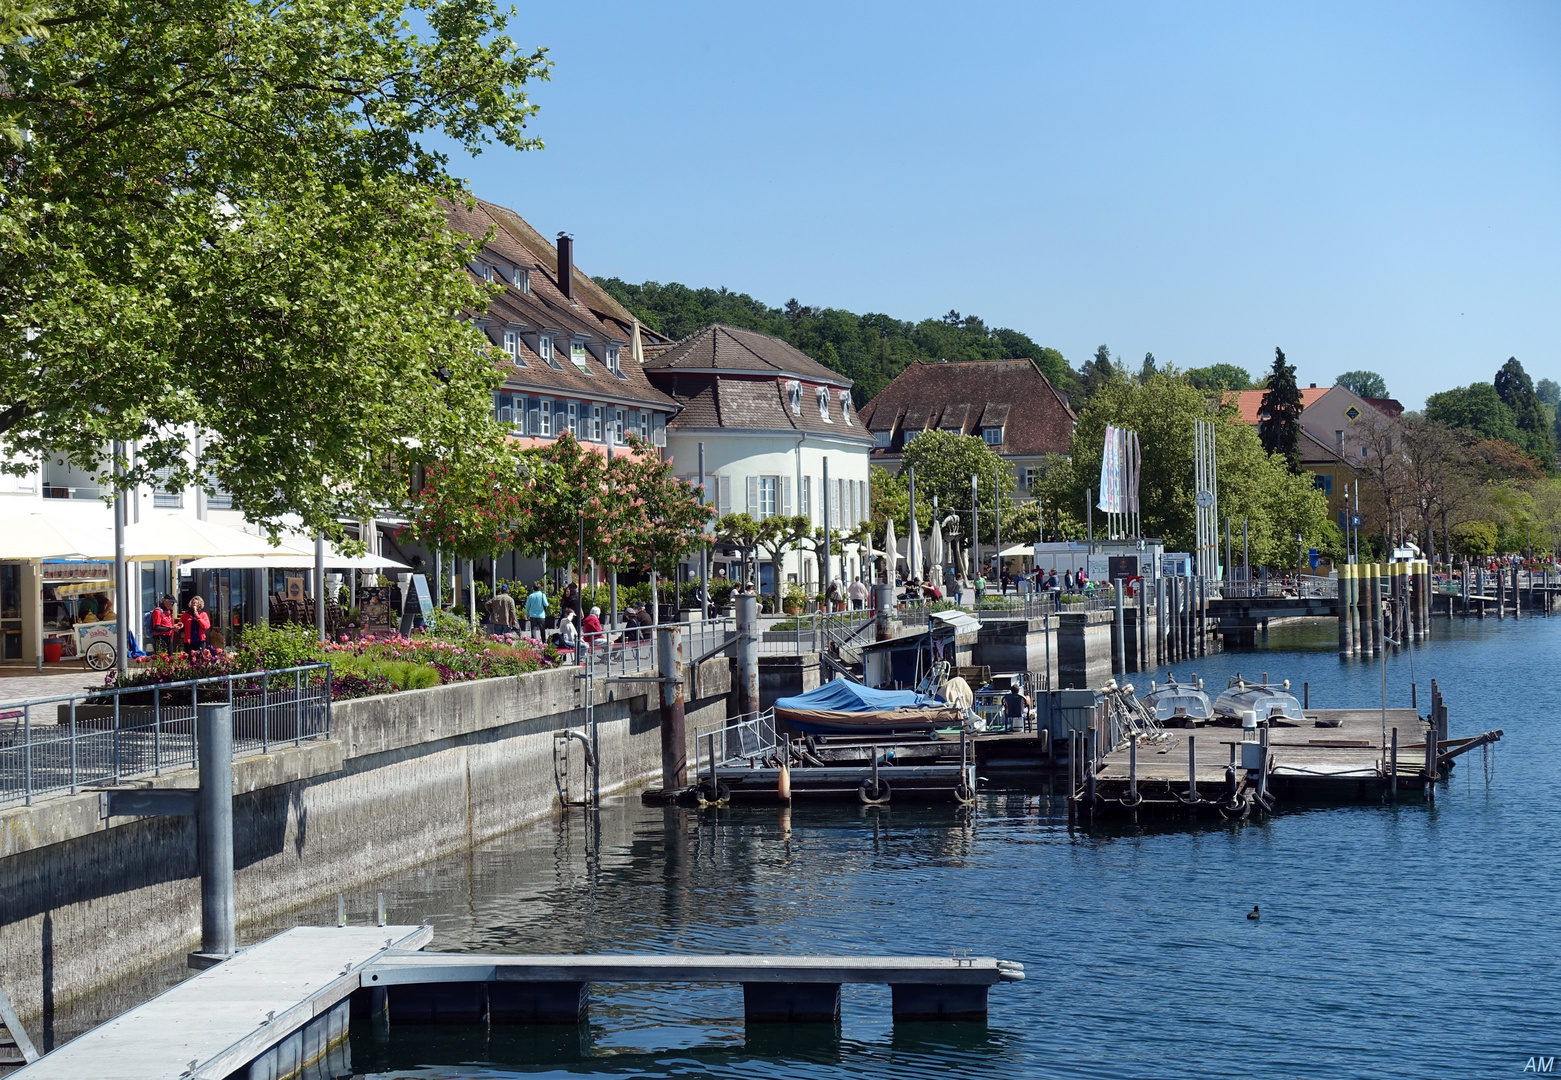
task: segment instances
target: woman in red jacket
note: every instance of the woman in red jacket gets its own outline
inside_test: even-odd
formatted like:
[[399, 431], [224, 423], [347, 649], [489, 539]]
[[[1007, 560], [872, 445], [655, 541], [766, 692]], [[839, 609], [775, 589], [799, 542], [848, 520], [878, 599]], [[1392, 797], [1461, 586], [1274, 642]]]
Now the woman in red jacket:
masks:
[[202, 597], [197, 595], [192, 598], [182, 623], [184, 643], [186, 652], [191, 653], [204, 649], [207, 644], [207, 637], [211, 624], [210, 616], [204, 611], [205, 604]]

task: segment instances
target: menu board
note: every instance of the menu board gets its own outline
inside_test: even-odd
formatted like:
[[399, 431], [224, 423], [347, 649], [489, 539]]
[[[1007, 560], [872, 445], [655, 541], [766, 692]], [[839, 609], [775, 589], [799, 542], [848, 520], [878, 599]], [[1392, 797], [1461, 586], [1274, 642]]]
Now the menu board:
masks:
[[391, 627], [391, 608], [388, 588], [375, 586], [359, 589], [359, 603], [363, 628], [371, 631], [380, 630], [388, 631]]

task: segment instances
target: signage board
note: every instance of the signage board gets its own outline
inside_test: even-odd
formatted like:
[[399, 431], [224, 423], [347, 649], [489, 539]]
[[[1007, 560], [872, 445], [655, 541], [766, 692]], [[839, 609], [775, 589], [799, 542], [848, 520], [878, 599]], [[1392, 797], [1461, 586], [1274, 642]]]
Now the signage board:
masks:
[[415, 599], [420, 614], [427, 623], [432, 621], [435, 609], [426, 575], [418, 574], [412, 576], [412, 582]]

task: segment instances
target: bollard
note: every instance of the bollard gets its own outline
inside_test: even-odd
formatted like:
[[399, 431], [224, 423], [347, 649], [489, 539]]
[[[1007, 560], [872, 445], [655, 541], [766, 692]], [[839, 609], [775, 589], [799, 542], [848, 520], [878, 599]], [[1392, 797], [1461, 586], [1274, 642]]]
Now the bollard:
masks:
[[881, 583], [874, 586], [875, 609], [875, 640], [880, 641], [888, 640], [892, 635], [890, 624], [894, 603], [894, 588], [892, 584]]
[[1345, 565], [1338, 568], [1338, 593], [1337, 602], [1338, 620], [1337, 625], [1338, 651], [1341, 659], [1349, 658], [1353, 650], [1348, 593], [1349, 573], [1352, 567]]
[[1198, 801], [1195, 745], [1195, 736], [1188, 735], [1188, 758], [1189, 779], [1188, 798], [1190, 805], [1190, 809], [1194, 810]]
[[688, 787], [685, 715], [685, 688], [683, 678], [683, 654], [681, 626], [665, 625], [657, 629], [657, 657], [660, 682], [660, 731], [663, 790], [669, 792]]
[[736, 605], [738, 641], [738, 703], [740, 714], [745, 719], [757, 715], [760, 710], [757, 595], [747, 594], [736, 596]]
[[197, 733], [200, 788], [198, 825], [202, 905], [202, 952], [210, 956], [226, 957], [235, 954], [235, 928], [232, 757], [232, 706], [227, 704], [197, 706]]
[[1309, 681], [1303, 681], [1303, 710], [1309, 709]]
[[1097, 734], [1093, 726], [1086, 734], [1085, 740], [1086, 744], [1086, 785], [1090, 819], [1093, 824], [1096, 799], [1096, 777], [1095, 758]]

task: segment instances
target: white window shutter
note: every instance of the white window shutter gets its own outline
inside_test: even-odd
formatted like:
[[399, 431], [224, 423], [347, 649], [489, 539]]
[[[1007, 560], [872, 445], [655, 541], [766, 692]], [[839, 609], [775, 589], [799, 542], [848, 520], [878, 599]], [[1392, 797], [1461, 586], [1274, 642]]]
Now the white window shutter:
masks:
[[791, 477], [784, 476], [779, 479], [781, 483], [780, 502], [780, 515], [788, 518], [792, 516], [791, 502], [792, 486]]
[[758, 518], [759, 512], [758, 477], [750, 474], [747, 478], [747, 500], [746, 511], [750, 517]]
[[731, 512], [730, 476], [722, 475], [716, 478], [717, 498], [717, 510], [718, 516], [725, 516]]

